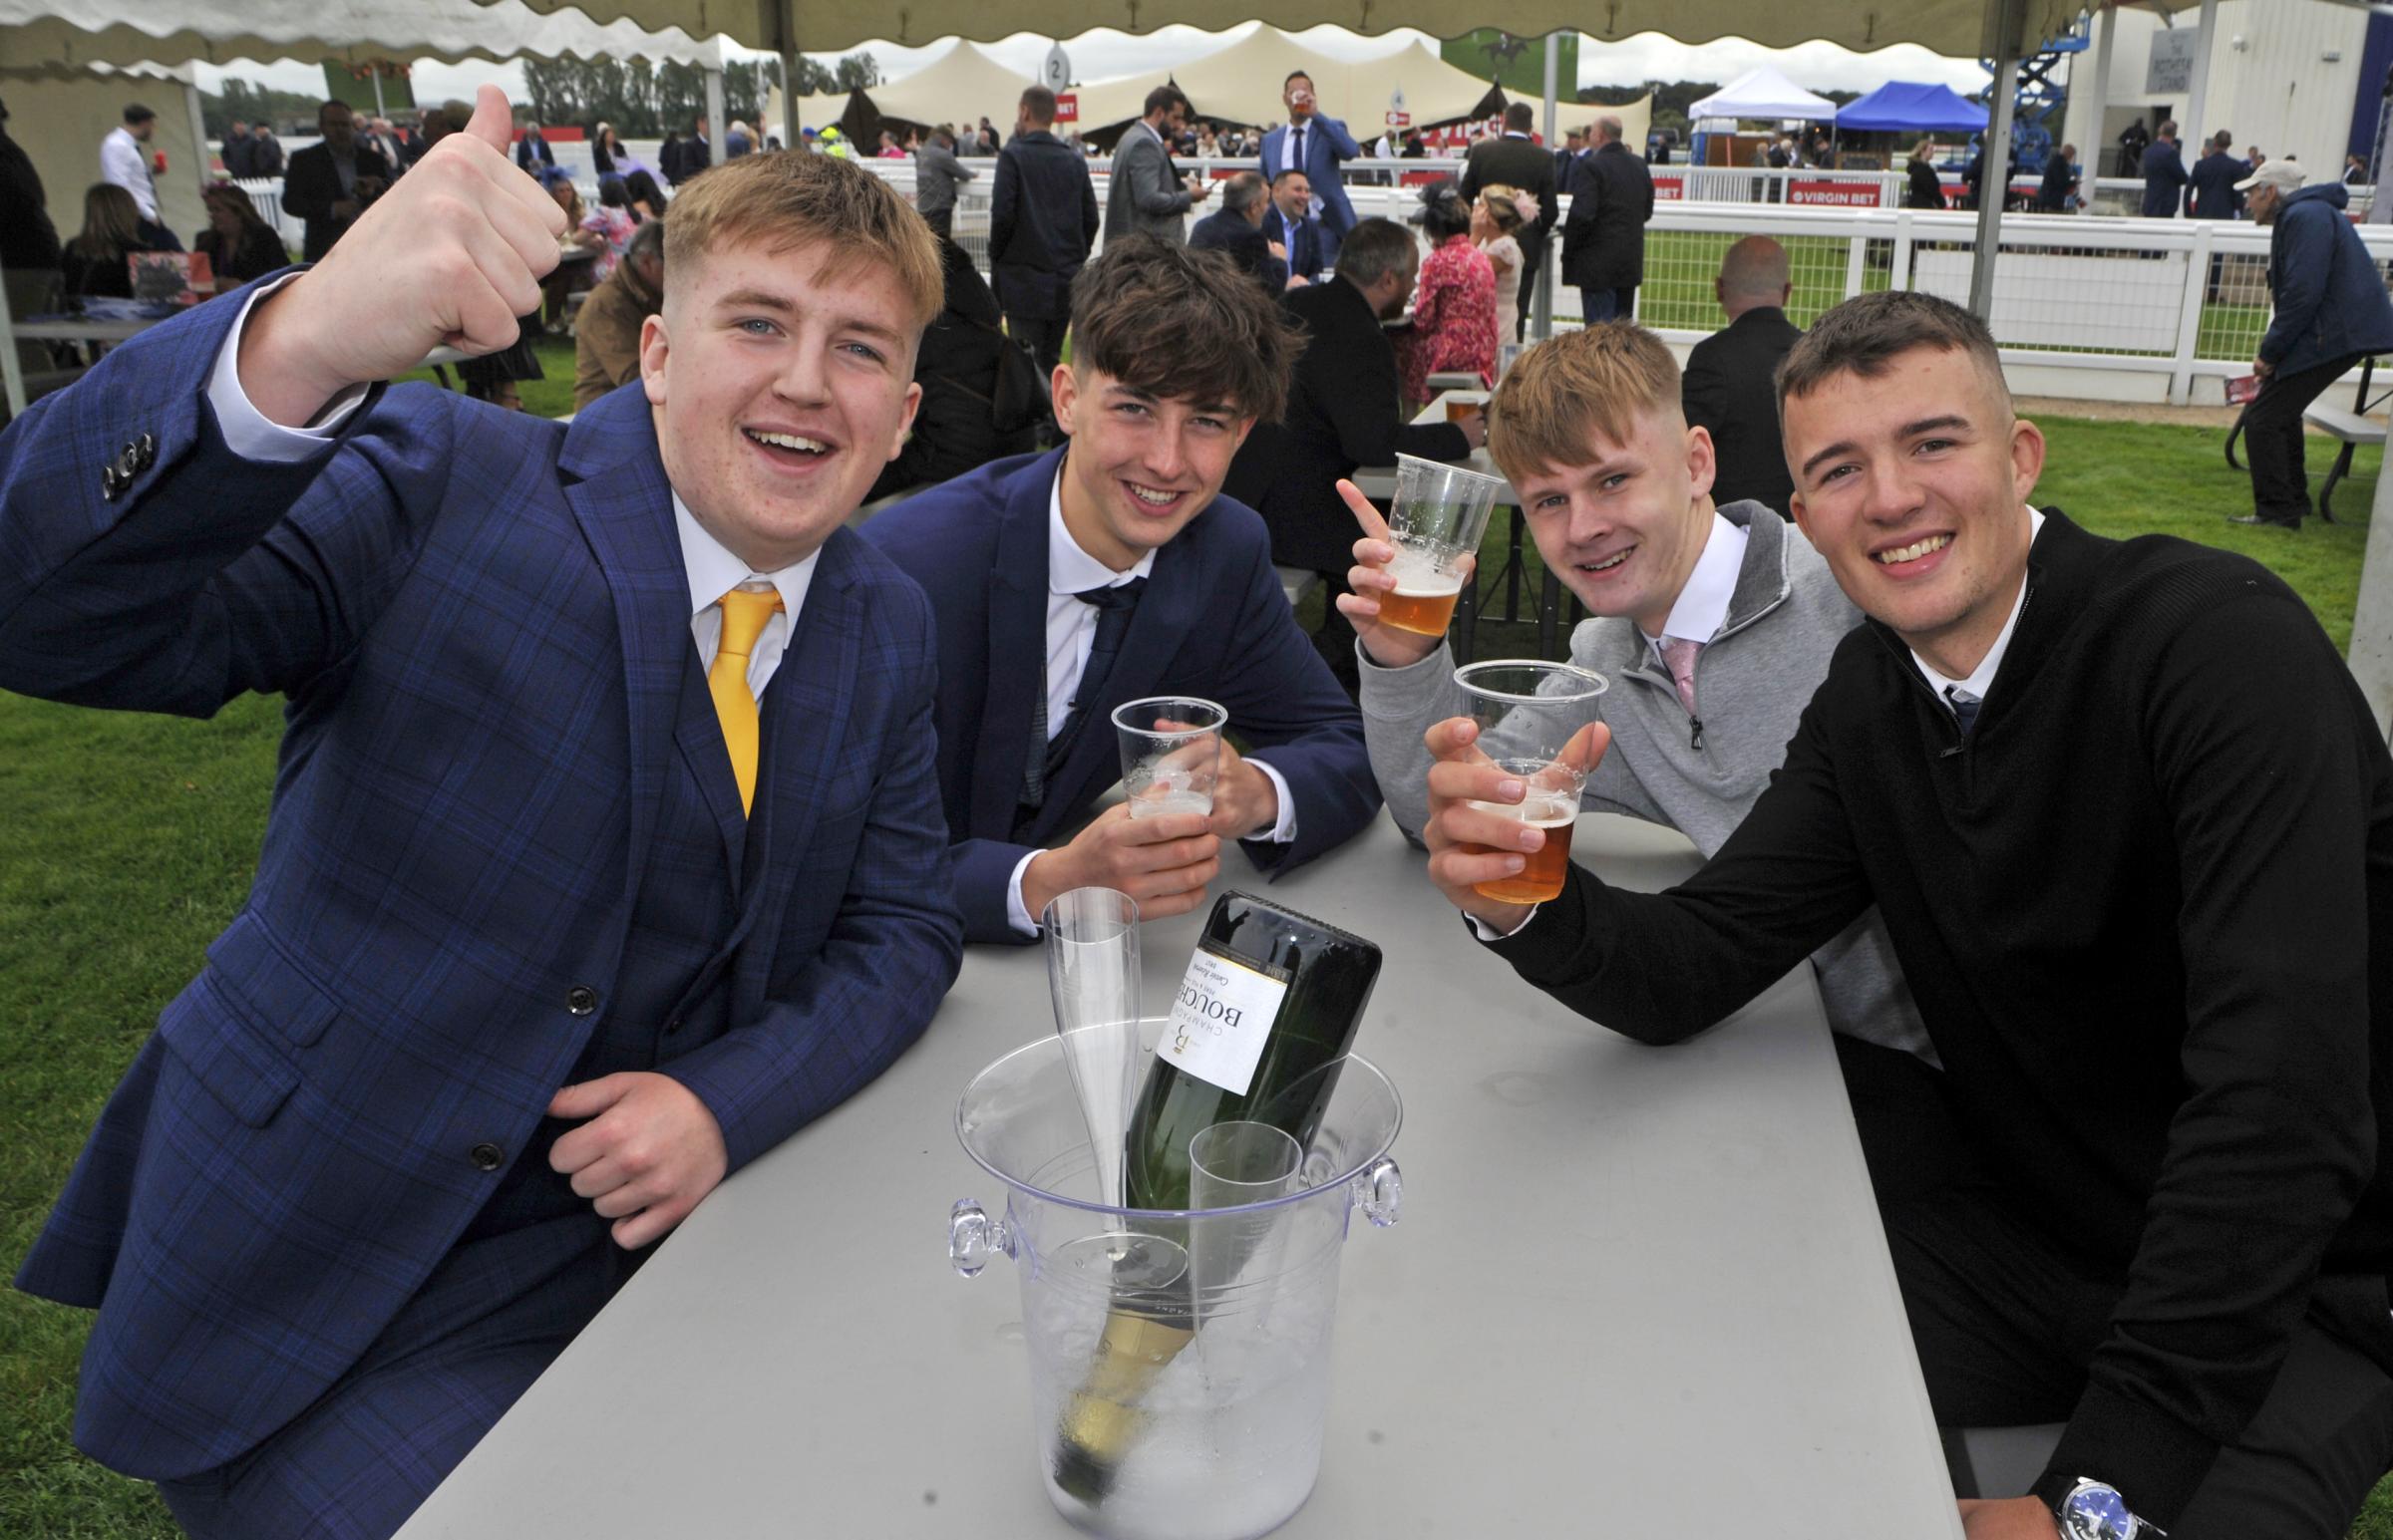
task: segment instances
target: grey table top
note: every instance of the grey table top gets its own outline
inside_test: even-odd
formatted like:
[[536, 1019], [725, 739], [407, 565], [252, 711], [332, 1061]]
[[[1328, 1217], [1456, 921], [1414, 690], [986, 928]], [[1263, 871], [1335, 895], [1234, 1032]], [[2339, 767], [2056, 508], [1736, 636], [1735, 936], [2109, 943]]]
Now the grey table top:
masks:
[[[1405, 1096], [1403, 1222], [1383, 1232], [1358, 1221], [1347, 1244], [1323, 1472], [1285, 1537], [1610, 1535], [1958, 1537], [1948, 1480], [1814, 986], [1801, 968], [1721, 1027], [1677, 1049], [1645, 1049], [1573, 1018], [1476, 947], [1385, 818], [1359, 839], [1268, 889], [1278, 899], [1380, 941], [1386, 966], [1358, 1042]], [[1001, 1053], [1053, 1031], [1039, 950], [975, 948], [930, 1032], [877, 1082], [733, 1178], [709, 1198], [420, 1510], [402, 1537], [1067, 1536], [1035, 1468], [1017, 1277], [1004, 1257], [971, 1282], [953, 1275], [943, 1251], [952, 1202], [1004, 1195], [956, 1146], [951, 1110], [967, 1079]], [[1624, 885], [1657, 888], [1694, 867], [1694, 851], [1673, 832], [1589, 814], [1575, 852]], [[1149, 924], [1143, 937], [1150, 1008], [1160, 1013], [1197, 929], [1195, 916]], [[1232, 855], [1226, 882], [1260, 889], [1259, 877]]]
[[[1462, 460], [1450, 462], [1458, 467], [1506, 480], [1506, 484], [1495, 500], [1501, 506], [1519, 506], [1519, 498], [1508, 478], [1484, 445]], [[1396, 466], [1359, 466], [1350, 478], [1367, 497], [1382, 499], [1394, 497], [1396, 482]], [[1486, 390], [1452, 390], [1439, 393], [1413, 420], [1416, 425], [1449, 421], [1446, 405], [1453, 399], [1485, 405], [1493, 393]]]

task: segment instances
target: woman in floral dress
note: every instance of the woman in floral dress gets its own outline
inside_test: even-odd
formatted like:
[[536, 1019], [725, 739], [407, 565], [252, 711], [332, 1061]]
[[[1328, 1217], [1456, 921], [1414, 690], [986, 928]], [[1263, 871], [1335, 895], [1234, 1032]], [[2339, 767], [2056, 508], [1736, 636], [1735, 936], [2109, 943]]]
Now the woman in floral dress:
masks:
[[1483, 385], [1492, 381], [1496, 358], [1497, 336], [1494, 269], [1487, 255], [1472, 243], [1470, 210], [1450, 178], [1426, 186], [1417, 218], [1433, 247], [1420, 266], [1411, 331], [1398, 351], [1404, 399], [1416, 410], [1431, 398], [1426, 379], [1432, 373], [1453, 371], [1477, 374]]

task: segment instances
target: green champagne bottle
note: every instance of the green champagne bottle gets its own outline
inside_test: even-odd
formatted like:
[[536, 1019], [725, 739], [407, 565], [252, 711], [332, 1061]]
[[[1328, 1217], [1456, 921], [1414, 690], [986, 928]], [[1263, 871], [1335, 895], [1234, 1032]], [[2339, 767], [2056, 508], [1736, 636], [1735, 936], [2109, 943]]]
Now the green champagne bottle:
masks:
[[[1191, 1192], [1190, 1145], [1196, 1134], [1220, 1121], [1270, 1122], [1309, 1149], [1379, 973], [1382, 953], [1373, 943], [1258, 897], [1231, 891], [1216, 900], [1202, 931], [1126, 1135], [1126, 1187], [1131, 1207], [1186, 1210]], [[1185, 1281], [1172, 1289], [1117, 1290], [1090, 1376], [1066, 1404], [1054, 1473], [1058, 1487], [1092, 1504], [1103, 1500], [1141, 1420], [1137, 1405], [1152, 1383], [1193, 1339], [1200, 1323]]]

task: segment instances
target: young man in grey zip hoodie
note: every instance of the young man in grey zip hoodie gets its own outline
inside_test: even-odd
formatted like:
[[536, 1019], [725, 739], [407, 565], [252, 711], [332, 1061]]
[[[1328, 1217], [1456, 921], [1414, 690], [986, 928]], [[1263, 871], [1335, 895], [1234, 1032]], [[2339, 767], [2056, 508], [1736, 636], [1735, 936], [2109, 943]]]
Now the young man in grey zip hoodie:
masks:
[[[1593, 615], [1572, 634], [1571, 660], [1612, 682], [1601, 704], [1612, 743], [1586, 784], [1582, 806], [1676, 827], [1710, 857], [1742, 820], [1775, 771], [1839, 641], [1861, 618], [1808, 540], [1759, 502], [1713, 506], [1714, 450], [1707, 432], [1684, 421], [1677, 366], [1659, 339], [1631, 323], [1607, 323], [1558, 337], [1523, 355], [1491, 407], [1490, 447], [1520, 494], [1540, 556]], [[1379, 624], [1377, 595], [1395, 587], [1387, 525], [1350, 482], [1339, 487], [1363, 528], [1347, 594], [1337, 600], [1357, 630], [1365, 726], [1373, 770], [1397, 824], [1416, 842], [1428, 814], [1426, 730], [1466, 709], [1445, 642]], [[1813, 955], [1828, 1020], [1848, 1038], [1934, 1059], [1876, 908]]]

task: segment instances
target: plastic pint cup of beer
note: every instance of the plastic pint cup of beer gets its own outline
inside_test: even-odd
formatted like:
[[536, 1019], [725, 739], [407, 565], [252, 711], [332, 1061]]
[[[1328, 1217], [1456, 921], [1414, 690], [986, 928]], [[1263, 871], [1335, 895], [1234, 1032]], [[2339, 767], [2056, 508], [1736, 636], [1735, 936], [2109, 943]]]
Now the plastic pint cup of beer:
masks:
[[1120, 745], [1125, 790], [1133, 819], [1186, 812], [1210, 815], [1226, 713], [1216, 702], [1191, 698], [1152, 697], [1127, 702], [1112, 714]]
[[1387, 570], [1398, 581], [1395, 590], [1379, 595], [1379, 623], [1423, 636], [1442, 637], [1450, 626], [1455, 605], [1505, 482], [1499, 477], [1399, 454], [1397, 484], [1389, 521], [1395, 555]]
[[1524, 783], [1526, 791], [1521, 803], [1473, 802], [1477, 810], [1523, 821], [1545, 831], [1542, 847], [1526, 855], [1521, 873], [1474, 885], [1482, 896], [1512, 904], [1545, 903], [1561, 893], [1586, 770], [1565, 754], [1580, 731], [1597, 719], [1599, 699], [1609, 685], [1603, 675], [1568, 664], [1530, 660], [1493, 660], [1458, 668], [1455, 678], [1467, 697], [1468, 713], [1480, 729], [1479, 748], [1493, 761]]

